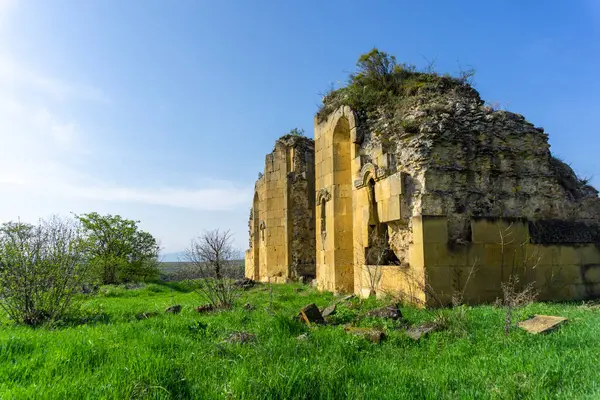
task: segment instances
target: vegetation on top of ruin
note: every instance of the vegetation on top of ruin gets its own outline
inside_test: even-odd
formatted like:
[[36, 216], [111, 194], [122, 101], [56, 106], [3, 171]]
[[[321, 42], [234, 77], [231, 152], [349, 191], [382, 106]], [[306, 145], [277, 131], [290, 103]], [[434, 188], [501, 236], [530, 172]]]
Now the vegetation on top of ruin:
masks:
[[[359, 124], [374, 134], [375, 138], [383, 143], [389, 143], [397, 139], [425, 132], [432, 136], [431, 126], [440, 126], [442, 122], [447, 130], [459, 114], [466, 109], [473, 111], [485, 105], [476, 89], [472, 88], [473, 69], [461, 71], [457, 76], [435, 72], [432, 65], [423, 70], [418, 70], [415, 66], [397, 62], [394, 56], [374, 48], [369, 52], [360, 56], [356, 64], [356, 71], [350, 74], [347, 85], [337, 89], [331, 89], [323, 98], [323, 103], [317, 113], [317, 122], [323, 122], [334, 112], [342, 106], [349, 106], [354, 112]], [[558, 182], [573, 199], [578, 200], [591, 197], [598, 197], [598, 191], [589, 184], [589, 179], [580, 179], [569, 165], [549, 153], [549, 167]], [[494, 110], [493, 107], [485, 107], [484, 114], [495, 114], [495, 118], [502, 120], [510, 120], [533, 127], [520, 115], [505, 111]], [[463, 135], [465, 130], [456, 125], [456, 131]], [[542, 128], [535, 128], [540, 134], [545, 135]]]
[[458, 76], [452, 76], [448, 74], [441, 75], [430, 68], [424, 71], [419, 70], [413, 65], [398, 62], [394, 56], [374, 48], [370, 52], [360, 56], [356, 65], [356, 72], [350, 74], [347, 86], [337, 89], [333, 89], [324, 96], [322, 105], [317, 114], [318, 121], [322, 122], [333, 112], [341, 106], [349, 106], [364, 123], [380, 118], [383, 113], [402, 114], [402, 110], [428, 99], [432, 99], [453, 92], [470, 98], [481, 104], [479, 93], [470, 85], [475, 70], [462, 71]]
[[313, 142], [313, 139], [306, 137], [304, 129], [294, 128], [289, 131], [289, 132], [277, 139], [277, 142], [281, 142], [288, 146], [296, 147], [300, 143]]

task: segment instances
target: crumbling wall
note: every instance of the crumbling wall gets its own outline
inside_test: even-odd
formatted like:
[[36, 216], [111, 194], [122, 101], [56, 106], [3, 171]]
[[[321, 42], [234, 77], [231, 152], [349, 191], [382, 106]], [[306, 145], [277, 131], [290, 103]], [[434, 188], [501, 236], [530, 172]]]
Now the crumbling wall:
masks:
[[[496, 296], [506, 275], [497, 264], [505, 246], [532, 245], [536, 251], [545, 246], [554, 246], [561, 255], [554, 264], [565, 270], [570, 293], [549, 292], [551, 298], [572, 299], [599, 294], [600, 253], [594, 253], [600, 246], [600, 201], [597, 191], [575, 175], [570, 167], [551, 155], [547, 135], [520, 115], [487, 107], [477, 91], [470, 85], [468, 72], [454, 78], [396, 63], [395, 57], [375, 49], [359, 58], [356, 72], [350, 74], [348, 85], [328, 93], [315, 119], [317, 215], [321, 216], [322, 235], [317, 235], [317, 278], [320, 289], [346, 290], [353, 281], [355, 292], [368, 295], [376, 291], [368, 285], [374, 271], [378, 271], [377, 289], [406, 290], [407, 277], [417, 284], [418, 299], [428, 302], [425, 285], [430, 284], [450, 290], [449, 281], [456, 271], [460, 275], [473, 267], [475, 259], [488, 271], [478, 275], [473, 300], [489, 300], [486, 296]], [[387, 231], [388, 245], [395, 254], [397, 264], [391, 269], [388, 264], [368, 265], [369, 251], [373, 249], [370, 233]], [[498, 242], [499, 226], [519, 220], [527, 234], [514, 239], [527, 243]], [[478, 222], [482, 219], [497, 222], [481, 230]], [[354, 277], [348, 278], [349, 258], [353, 261]], [[351, 169], [353, 184], [347, 184], [346, 172]], [[554, 274], [554, 269], [545, 265], [539, 269]], [[339, 151], [350, 140], [350, 151]], [[349, 156], [351, 168], [344, 167]], [[346, 251], [353, 246], [352, 258]]]
[[305, 276], [314, 276], [314, 169], [313, 165], [314, 147], [312, 140], [300, 136], [288, 135], [277, 140], [273, 152], [265, 156], [265, 169], [257, 181], [255, 187], [255, 197], [249, 221], [250, 248], [246, 253], [246, 277], [263, 281], [284, 282], [289, 279], [296, 279]]
[[[503, 251], [499, 242], [474, 243], [473, 225], [477, 218], [493, 218], [504, 223], [515, 219], [528, 222], [526, 242], [538, 253], [547, 253], [546, 246], [554, 245], [562, 253], [574, 252], [577, 262], [562, 256], [540, 266], [538, 276], [526, 275], [523, 279], [535, 279], [543, 299], [576, 299], [600, 295], [600, 279], [596, 279], [597, 259], [584, 255], [594, 253], [594, 244], [600, 244], [600, 200], [596, 190], [578, 178], [569, 166], [552, 156], [546, 133], [525, 120], [522, 116], [484, 106], [477, 92], [463, 89], [449, 91], [445, 95], [422, 99], [403, 109], [402, 118], [392, 117], [387, 123], [385, 112], [377, 119], [360, 119], [355, 112], [353, 175], [354, 286], [355, 292], [367, 295], [374, 291], [368, 281], [373, 268], [380, 268], [376, 291], [411, 291], [410, 296], [431, 304], [437, 301], [426, 294], [426, 284], [443, 292], [446, 300], [450, 299], [457, 276], [466, 276], [476, 262], [476, 269], [487, 268], [473, 277], [473, 287], [464, 295], [471, 302], [491, 301], [500, 294], [501, 283], [509, 275], [497, 265]], [[363, 249], [368, 247], [367, 227], [372, 209], [367, 187], [369, 179], [373, 179], [379, 220], [387, 225], [390, 246], [399, 260], [396, 267], [366, 265]], [[319, 124], [319, 131], [331, 131], [336, 119], [352, 111], [342, 108]], [[415, 221], [426, 217], [428, 232], [415, 235]], [[555, 281], [547, 276], [561, 276], [563, 289], [557, 289]], [[508, 253], [519, 246], [513, 240], [504, 244]], [[337, 269], [334, 261], [329, 265], [326, 271]], [[487, 236], [497, 227], [487, 226]], [[583, 263], [585, 256], [595, 261]], [[322, 181], [323, 189], [332, 182]], [[444, 235], [434, 234], [443, 229]], [[433, 264], [443, 268], [432, 269]]]
[[295, 279], [303, 277], [308, 279], [316, 277], [315, 264], [315, 213], [314, 158], [314, 141], [301, 136], [289, 135], [283, 137], [278, 141], [284, 144], [288, 152], [289, 170], [287, 174], [288, 190], [288, 198], [289, 228], [288, 234], [290, 257], [290, 276]]
[[540, 128], [535, 127], [520, 115], [504, 111], [498, 111], [482, 105], [478, 96], [460, 96], [455, 93], [435, 101], [414, 107], [406, 112], [405, 119], [416, 126], [418, 142], [399, 138], [396, 150], [397, 154], [413, 148], [413, 155], [419, 155], [423, 179], [420, 194], [419, 213], [423, 215], [445, 215], [449, 217], [449, 237], [451, 241], [469, 240], [469, 221], [471, 217], [484, 216], [511, 218], [526, 218], [533, 221], [549, 220], [582, 221], [592, 225], [600, 223], [600, 201], [597, 191], [576, 176], [570, 167], [551, 155], [547, 134]]

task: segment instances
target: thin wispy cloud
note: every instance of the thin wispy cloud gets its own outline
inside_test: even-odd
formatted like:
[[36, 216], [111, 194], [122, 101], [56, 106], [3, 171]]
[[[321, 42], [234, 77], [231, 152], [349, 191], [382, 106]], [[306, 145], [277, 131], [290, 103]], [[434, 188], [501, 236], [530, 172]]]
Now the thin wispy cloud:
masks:
[[178, 207], [200, 210], [227, 210], [248, 202], [251, 195], [251, 188], [239, 188], [230, 183], [208, 183], [209, 187], [193, 188], [164, 187], [152, 188], [141, 188], [134, 186], [117, 186], [108, 184], [72, 166], [72, 161], [81, 160], [91, 154], [91, 150], [86, 143], [86, 135], [81, 130], [76, 120], [63, 119], [58, 115], [50, 111], [50, 107], [38, 107], [23, 101], [16, 96], [11, 96], [9, 91], [2, 90], [3, 84], [0, 78], [0, 139], [5, 150], [0, 160], [0, 186], [4, 186], [8, 193], [18, 190], [27, 191], [30, 195], [45, 196], [53, 196], [68, 199], [80, 199], [119, 202], [127, 202]]
[[16, 5], [16, 0], [0, 0], [0, 29], [2, 28], [11, 11]]
[[[97, 108], [111, 104], [112, 100], [105, 91], [92, 85], [68, 81], [44, 72], [42, 68], [18, 59], [7, 51], [0, 52], [0, 141], [2, 148], [0, 159], [0, 191], [14, 195], [25, 194], [33, 197], [62, 199], [66, 205], [75, 200], [132, 203], [168, 206], [198, 210], [228, 210], [247, 203], [251, 196], [251, 188], [240, 188], [229, 182], [208, 182], [199, 187], [139, 187], [135, 184], [110, 184], [86, 171], [85, 166], [89, 159], [93, 159], [93, 150], [89, 136], [75, 114], [67, 117], [59, 112], [72, 103], [88, 102]], [[16, 6], [16, 0], [0, 0], [0, 30]], [[0, 202], [0, 207], [9, 205], [10, 200], [5, 197]], [[9, 37], [6, 31], [2, 31], [3, 38]], [[105, 148], [111, 149], [110, 143]]]
[[8, 88], [15, 89], [25, 89], [36, 90], [42, 94], [50, 96], [56, 100], [64, 101], [70, 99], [80, 99], [105, 103], [110, 103], [111, 99], [100, 89], [90, 86], [68, 83], [62, 80], [46, 76], [33, 69], [28, 66], [18, 62], [10, 55], [6, 53], [0, 53], [0, 84]]

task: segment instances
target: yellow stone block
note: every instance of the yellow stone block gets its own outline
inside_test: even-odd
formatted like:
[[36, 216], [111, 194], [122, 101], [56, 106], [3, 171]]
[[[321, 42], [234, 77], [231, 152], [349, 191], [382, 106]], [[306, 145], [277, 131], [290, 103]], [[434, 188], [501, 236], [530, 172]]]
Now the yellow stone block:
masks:
[[404, 178], [402, 173], [397, 173], [387, 178], [390, 188], [390, 196], [399, 196], [403, 194], [403, 178]]
[[413, 268], [423, 268], [424, 264], [424, 253], [422, 244], [413, 243], [409, 245], [409, 252], [408, 250], [409, 258], [409, 265]]
[[580, 261], [583, 265], [594, 264], [600, 264], [600, 251], [597, 246], [593, 244], [590, 244], [577, 248], [578, 255], [580, 259]]
[[387, 222], [400, 220], [402, 217], [402, 212], [401, 208], [402, 204], [401, 200], [399, 196], [391, 196], [388, 201], [388, 213], [385, 220], [382, 220], [382, 222]]
[[465, 246], [458, 246], [455, 248], [451, 248], [445, 243], [425, 243], [423, 246], [425, 266], [430, 267], [437, 267], [460, 266], [469, 266], [468, 259], [468, 248]]
[[427, 290], [431, 292], [433, 291], [437, 295], [452, 295], [453, 291], [451, 278], [453, 270], [448, 267], [440, 267], [438, 268], [426, 268], [425, 277], [427, 285]]
[[523, 263], [523, 252], [521, 248], [513, 246], [503, 246], [496, 244], [486, 244], [484, 245], [483, 257], [481, 261], [481, 267], [486, 268], [495, 268], [503, 266], [507, 268], [521, 266]]
[[582, 272], [582, 277], [583, 283], [592, 284], [600, 284], [600, 264], [587, 264], [589, 265], [582, 266], [580, 271]]
[[490, 219], [471, 219], [472, 243], [504, 244], [513, 245], [521, 245], [529, 242], [529, 232], [527, 223], [520, 221], [509, 221]]
[[501, 291], [502, 273], [501, 268], [490, 268], [454, 267], [452, 279], [455, 289], [456, 290], [462, 290], [466, 288], [472, 291]]
[[447, 218], [443, 217], [423, 217], [422, 223], [423, 225], [423, 239], [424, 243], [436, 242], [439, 243], [447, 243], [448, 239], [448, 225]]
[[419, 244], [423, 243], [423, 230], [422, 217], [420, 216], [416, 216], [412, 218], [412, 229], [413, 233], [412, 237], [413, 241], [416, 244], [420, 243]]

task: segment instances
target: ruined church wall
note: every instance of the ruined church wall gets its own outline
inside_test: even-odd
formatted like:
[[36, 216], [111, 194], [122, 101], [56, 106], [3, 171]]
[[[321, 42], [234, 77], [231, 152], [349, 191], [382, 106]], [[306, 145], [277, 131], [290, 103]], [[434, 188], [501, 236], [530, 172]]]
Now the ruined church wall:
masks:
[[[457, 115], [449, 113], [425, 113], [429, 117], [421, 121], [419, 132], [397, 136], [386, 142], [377, 133], [357, 124], [351, 109], [342, 108], [315, 127], [316, 145], [317, 276], [320, 289], [348, 292], [348, 280], [340, 280], [340, 272], [347, 274], [348, 268], [336, 262], [336, 254], [340, 249], [336, 236], [351, 235], [352, 249], [353, 291], [366, 297], [375, 287], [377, 294], [405, 295], [408, 301], [432, 305], [447, 304], [471, 272], [470, 282], [465, 289], [465, 301], [475, 303], [492, 301], [501, 296], [501, 286], [517, 268], [522, 284], [534, 283], [542, 300], [574, 300], [600, 295], [600, 255], [596, 244], [600, 242], [600, 231], [594, 228], [600, 217], [600, 201], [595, 190], [577, 179], [569, 168], [557, 163], [550, 153], [546, 134], [516, 114], [492, 110], [477, 103], [452, 103]], [[373, 178], [379, 220], [387, 224], [390, 243], [399, 260], [399, 265], [366, 265], [364, 256], [368, 241], [367, 227], [371, 210], [366, 182]], [[346, 219], [347, 202], [341, 206], [335, 194], [349, 190], [348, 186], [339, 185], [335, 138], [340, 126], [351, 143], [351, 217]], [[499, 228], [519, 232], [510, 243], [501, 244], [497, 236]], [[537, 257], [534, 269], [531, 263], [534, 253]], [[318, 222], [324, 214], [326, 224]], [[416, 110], [417, 115], [423, 115], [424, 110]], [[325, 235], [318, 234], [325, 225]]]
[[[310, 207], [310, 199], [315, 191], [309, 192], [309, 182], [314, 180], [311, 175], [312, 153], [314, 151], [310, 139], [302, 138], [284, 138], [278, 140], [272, 153], [266, 155], [264, 173], [257, 181], [255, 187], [255, 200], [249, 222], [250, 248], [246, 253], [246, 277], [263, 281], [284, 282], [291, 278], [296, 278], [305, 274], [314, 275], [314, 257], [311, 250], [311, 242], [314, 250], [314, 234], [312, 228], [313, 211]], [[299, 247], [299, 241], [307, 240], [303, 247]]]
[[289, 201], [289, 230], [288, 235], [290, 242], [290, 273], [292, 277], [297, 278], [301, 277], [312, 278], [316, 277], [315, 247], [316, 243], [315, 232], [315, 202], [314, 159], [314, 142], [305, 140], [301, 144], [289, 149], [290, 169], [288, 173]]
[[[316, 199], [317, 275], [318, 287], [323, 290], [353, 292], [367, 295], [373, 285], [373, 277], [365, 263], [365, 255], [370, 243], [368, 225], [373, 213], [377, 213], [379, 222], [387, 225], [391, 246], [403, 265], [408, 266], [417, 280], [404, 288], [414, 292], [417, 298], [422, 299], [424, 294], [418, 292], [417, 285], [423, 282], [423, 257], [418, 244], [413, 244], [412, 214], [419, 199], [414, 188], [415, 183], [410, 174], [423, 179], [417, 164], [405, 165], [401, 170], [393, 157], [381, 144], [371, 139], [371, 133], [356, 125], [354, 113], [347, 107], [342, 107], [321, 123], [315, 120], [315, 165]], [[377, 281], [397, 283], [395, 268], [385, 267], [383, 273], [376, 276]], [[371, 203], [367, 186], [370, 180], [374, 180], [376, 207]]]

